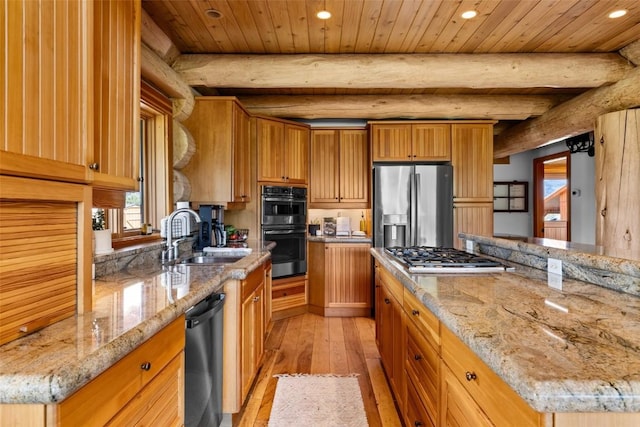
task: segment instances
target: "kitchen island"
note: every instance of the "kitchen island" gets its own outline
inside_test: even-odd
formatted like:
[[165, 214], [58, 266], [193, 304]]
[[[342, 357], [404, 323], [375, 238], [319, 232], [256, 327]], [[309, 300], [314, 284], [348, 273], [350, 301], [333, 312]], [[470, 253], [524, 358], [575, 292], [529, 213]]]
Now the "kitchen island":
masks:
[[0, 404], [55, 404], [62, 401], [178, 319], [191, 307], [212, 293], [220, 291], [225, 283], [231, 280], [242, 280], [270, 259], [269, 242], [250, 241], [251, 253], [236, 263], [225, 266], [188, 266], [184, 265], [162, 266], [157, 257], [147, 262], [130, 262], [130, 266], [98, 277], [94, 281], [94, 310], [56, 323], [30, 335], [0, 346]]
[[[514, 267], [515, 271], [500, 273], [456, 274], [409, 274], [404, 267], [381, 248], [372, 248], [371, 253], [378, 267], [388, 273], [436, 317], [443, 330], [447, 329], [469, 349], [534, 410], [541, 414], [552, 414], [557, 423], [564, 413], [625, 413], [622, 417], [638, 417], [640, 410], [640, 300], [636, 295], [565, 277], [561, 279], [561, 289], [549, 287], [546, 271], [503, 260], [505, 264]], [[628, 273], [640, 265], [637, 261], [610, 259], [608, 264], [599, 257], [600, 267], [607, 265], [620, 266]], [[482, 241], [484, 245], [501, 240], [465, 235], [466, 239]], [[575, 247], [567, 256], [574, 260], [582, 257]], [[629, 281], [638, 283], [639, 277], [629, 276], [624, 279], [626, 289]], [[512, 253], [498, 247], [491, 254]], [[538, 254], [547, 253], [547, 249], [538, 245]], [[584, 258], [594, 260], [594, 254], [585, 254]], [[545, 425], [550, 425], [551, 415], [547, 415]], [[518, 245], [511, 241], [504, 241], [504, 245]]]

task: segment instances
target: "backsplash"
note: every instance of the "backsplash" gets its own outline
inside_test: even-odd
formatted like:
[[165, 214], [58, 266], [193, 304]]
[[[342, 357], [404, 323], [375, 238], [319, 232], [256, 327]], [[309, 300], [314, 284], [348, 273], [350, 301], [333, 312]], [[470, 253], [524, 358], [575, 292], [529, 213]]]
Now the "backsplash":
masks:
[[328, 217], [350, 217], [351, 231], [356, 231], [360, 230], [360, 221], [363, 214], [366, 221], [368, 218], [370, 223], [371, 216], [371, 209], [308, 209], [308, 223], [312, 224], [316, 223], [320, 224], [322, 229], [323, 218]]

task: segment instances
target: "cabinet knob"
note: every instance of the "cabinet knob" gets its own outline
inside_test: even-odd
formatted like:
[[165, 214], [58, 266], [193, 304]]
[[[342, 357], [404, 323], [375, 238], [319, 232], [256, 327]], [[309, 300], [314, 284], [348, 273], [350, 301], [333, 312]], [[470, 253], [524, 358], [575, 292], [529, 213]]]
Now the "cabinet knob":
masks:
[[97, 163], [90, 163], [89, 165], [89, 169], [96, 171], [99, 170], [99, 164]]
[[139, 182], [143, 182], [144, 180], [144, 178], [142, 177], [138, 177], [137, 180]]
[[424, 425], [423, 422], [419, 421], [414, 421], [414, 426], [416, 427], [420, 427]]
[[390, 302], [389, 298], [385, 298], [384, 300], [385, 304], [390, 304]]
[[141, 364], [141, 369], [145, 371], [149, 371], [151, 368], [151, 363], [149, 362], [145, 362]]
[[417, 316], [419, 315], [419, 311], [417, 309], [413, 309], [412, 311], [412, 315]]
[[419, 354], [415, 354], [414, 357], [415, 360], [417, 361], [422, 359], [422, 356]]
[[468, 370], [465, 374], [467, 381], [471, 381], [476, 379], [477, 377], [477, 376], [474, 372], [470, 372]]
[[253, 298], [253, 302], [258, 302], [260, 300], [260, 296], [257, 296]]

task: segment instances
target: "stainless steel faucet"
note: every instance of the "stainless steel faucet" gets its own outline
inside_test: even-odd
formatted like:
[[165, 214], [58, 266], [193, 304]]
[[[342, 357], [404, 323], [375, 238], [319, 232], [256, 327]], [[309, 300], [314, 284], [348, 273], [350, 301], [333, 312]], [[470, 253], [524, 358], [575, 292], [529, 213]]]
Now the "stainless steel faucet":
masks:
[[202, 221], [199, 216], [195, 211], [187, 208], [182, 208], [176, 210], [170, 214], [167, 220], [166, 231], [166, 250], [162, 254], [162, 261], [170, 261], [174, 260], [178, 258], [178, 244], [185, 239], [179, 239], [173, 242], [173, 238], [172, 234], [173, 230], [173, 221], [176, 216], [181, 213], [187, 213], [193, 216], [198, 224]]

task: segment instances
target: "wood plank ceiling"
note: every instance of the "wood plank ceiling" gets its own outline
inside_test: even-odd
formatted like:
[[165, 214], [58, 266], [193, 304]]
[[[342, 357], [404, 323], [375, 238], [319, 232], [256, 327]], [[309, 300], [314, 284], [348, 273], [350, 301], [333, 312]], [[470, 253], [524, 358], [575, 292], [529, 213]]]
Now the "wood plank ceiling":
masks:
[[[245, 55], [329, 55], [359, 56], [434, 54], [558, 54], [559, 58], [571, 54], [617, 53], [620, 49], [640, 39], [640, 0], [321, 0], [183, 0], [175, 1], [143, 0], [143, 9], [175, 45], [182, 56], [173, 64], [175, 68], [186, 54]], [[459, 102], [457, 95], [546, 96], [543, 110], [532, 113], [537, 115], [592, 88], [586, 84], [582, 87], [504, 87], [500, 83], [492, 87], [473, 88], [473, 73], [468, 70], [458, 87], [430, 87], [421, 83], [411, 87], [356, 87], [345, 84], [339, 87], [300, 86], [301, 77], [293, 69], [290, 76], [296, 87], [258, 87], [225, 85], [224, 79], [208, 86], [186, 80], [202, 94], [233, 95], [248, 101], [263, 98], [289, 96], [403, 96], [432, 95], [451, 96], [454, 102]], [[625, 9], [628, 13], [620, 19], [610, 19], [607, 14], [618, 9]], [[329, 20], [320, 20], [314, 15], [324, 9], [333, 13]], [[461, 19], [461, 13], [468, 10], [475, 10], [478, 14], [474, 19]], [[496, 129], [503, 129], [516, 122], [496, 116], [503, 123]], [[259, 73], [268, 74], [268, 69], [259, 68]], [[212, 19], [213, 10], [221, 16]]]

